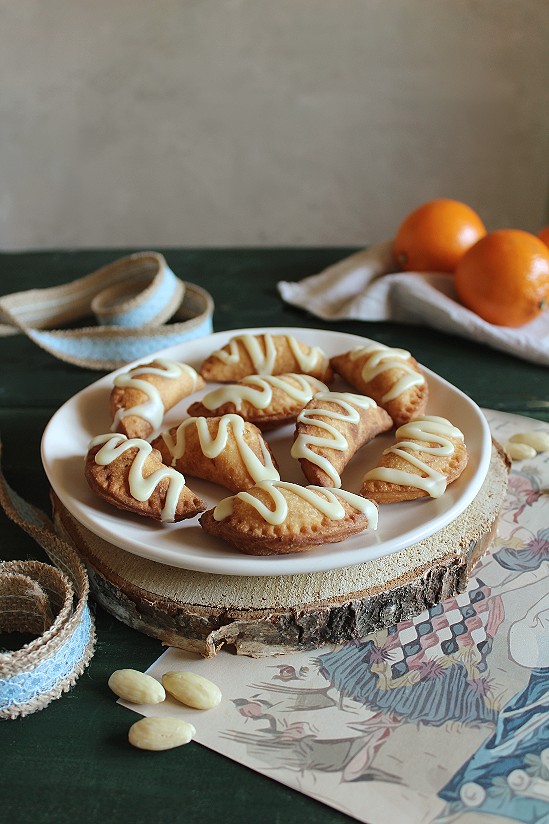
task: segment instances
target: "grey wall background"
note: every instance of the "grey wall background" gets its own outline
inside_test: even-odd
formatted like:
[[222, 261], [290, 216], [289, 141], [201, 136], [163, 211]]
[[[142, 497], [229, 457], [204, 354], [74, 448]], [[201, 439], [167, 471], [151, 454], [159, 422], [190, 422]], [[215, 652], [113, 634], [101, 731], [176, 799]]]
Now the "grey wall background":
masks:
[[549, 124], [549, 2], [543, 0], [155, 0], [0, 0], [0, 245], [5, 249], [46, 247], [192, 245], [356, 245], [390, 237], [406, 211], [435, 195], [464, 199], [479, 211], [490, 228], [514, 226], [535, 231], [549, 220], [547, 212]]

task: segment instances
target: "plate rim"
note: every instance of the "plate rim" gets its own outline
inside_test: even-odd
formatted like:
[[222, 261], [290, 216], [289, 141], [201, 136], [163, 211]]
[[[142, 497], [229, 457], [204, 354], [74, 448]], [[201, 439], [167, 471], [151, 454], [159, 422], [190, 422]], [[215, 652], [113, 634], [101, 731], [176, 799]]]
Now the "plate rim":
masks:
[[[487, 475], [491, 453], [491, 434], [487, 420], [478, 404], [463, 391], [421, 363], [419, 365], [428, 377], [433, 377], [446, 388], [459, 395], [477, 416], [482, 433], [481, 458], [465, 495], [445, 513], [428, 522], [435, 525], [422, 530], [417, 526], [410, 534], [418, 533], [407, 542], [396, 546], [388, 551], [379, 552], [379, 545], [361, 548], [368, 551], [368, 558], [343, 562], [343, 553], [335, 551], [321, 556], [310, 556], [314, 550], [284, 555], [254, 556], [239, 552], [221, 567], [217, 556], [185, 559], [185, 563], [174, 563], [165, 557], [165, 551], [159, 556], [134, 540], [125, 539], [92, 521], [78, 507], [74, 507], [72, 499], [52, 481], [46, 454], [47, 445], [56, 420], [83, 395], [99, 385], [110, 381], [116, 375], [155, 357], [170, 357], [169, 353], [189, 345], [211, 342], [212, 348], [219, 348], [218, 341], [242, 334], [292, 334], [297, 337], [301, 334], [341, 337], [358, 343], [366, 341], [382, 343], [372, 338], [336, 330], [310, 327], [274, 326], [270, 327], [254, 327], [225, 330], [163, 348], [126, 364], [95, 380], [66, 400], [51, 416], [42, 435], [40, 449], [42, 464], [50, 485], [72, 517], [96, 536], [131, 554], [168, 566], [208, 574], [255, 577], [278, 576], [326, 572], [360, 565], [384, 556], [389, 556], [429, 537], [459, 516], [477, 495]], [[344, 542], [333, 545], [340, 548]], [[362, 551], [358, 548], [350, 552]]]

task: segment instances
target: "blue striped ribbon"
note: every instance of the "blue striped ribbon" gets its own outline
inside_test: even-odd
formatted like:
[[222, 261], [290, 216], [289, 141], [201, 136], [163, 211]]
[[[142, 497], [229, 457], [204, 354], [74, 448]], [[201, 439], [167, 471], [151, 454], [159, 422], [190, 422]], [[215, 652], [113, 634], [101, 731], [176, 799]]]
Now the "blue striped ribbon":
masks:
[[42, 709], [72, 686], [89, 662], [94, 651], [95, 639], [94, 624], [87, 601], [89, 586], [86, 571], [74, 548], [57, 534], [51, 521], [44, 513], [21, 498], [6, 482], [0, 469], [0, 505], [8, 516], [42, 546], [55, 566], [37, 561], [7, 561], [0, 563], [0, 630], [31, 632], [37, 637], [18, 650], [0, 652], [0, 719], [14, 719]]
[[[169, 346], [204, 336], [212, 332], [213, 300], [207, 291], [195, 284], [180, 280], [172, 271], [161, 254], [154, 252], [140, 252], [120, 259], [90, 274], [64, 285], [9, 294], [0, 298], [0, 335], [25, 334], [38, 345], [61, 360], [86, 368], [110, 370]], [[53, 327], [91, 316], [95, 316], [98, 325], [67, 329], [57, 329]]]

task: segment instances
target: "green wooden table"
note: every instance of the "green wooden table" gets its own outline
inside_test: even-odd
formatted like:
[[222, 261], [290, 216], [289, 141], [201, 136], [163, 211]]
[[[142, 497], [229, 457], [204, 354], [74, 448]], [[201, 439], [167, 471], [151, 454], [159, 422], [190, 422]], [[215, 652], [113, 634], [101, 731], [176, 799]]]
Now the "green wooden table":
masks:
[[[2, 766], [2, 819], [8, 822], [157, 822], [241, 823], [262, 821], [266, 824], [302, 822], [343, 822], [351, 819], [198, 745], [157, 754], [138, 751], [127, 745], [127, 729], [136, 716], [117, 704], [106, 683], [111, 671], [122, 666], [144, 669], [162, 653], [161, 643], [131, 630], [97, 607], [97, 649], [89, 667], [71, 692], [33, 716], [0, 724], [0, 762]], [[418, 360], [460, 388], [480, 405], [549, 421], [549, 370], [476, 344], [426, 328], [385, 323], [340, 322], [332, 326], [282, 303], [275, 286], [279, 279], [297, 280], [316, 272], [354, 250], [340, 249], [161, 250], [179, 277], [205, 286], [216, 302], [215, 331], [250, 326], [307, 326], [363, 334], [387, 344], [410, 349]], [[59, 405], [101, 375], [62, 363], [44, 352], [22, 336], [0, 339], [0, 431], [4, 446], [3, 464], [8, 483], [29, 501], [49, 511], [49, 488], [40, 460], [40, 439], [45, 426]], [[111, 250], [38, 252], [0, 255], [1, 293], [61, 284], [81, 276], [133, 250]], [[1, 559], [47, 559], [35, 543], [1, 514]], [[14, 641], [4, 634], [0, 640], [6, 646]]]

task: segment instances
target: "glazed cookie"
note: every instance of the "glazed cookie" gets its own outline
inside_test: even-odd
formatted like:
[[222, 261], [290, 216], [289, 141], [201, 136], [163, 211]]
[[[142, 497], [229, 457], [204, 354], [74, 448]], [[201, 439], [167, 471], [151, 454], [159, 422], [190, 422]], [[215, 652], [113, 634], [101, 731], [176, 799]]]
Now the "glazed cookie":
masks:
[[278, 375], [286, 373], [299, 373], [308, 374], [323, 381], [330, 381], [332, 374], [328, 359], [322, 350], [298, 341], [291, 335], [275, 335], [266, 333], [257, 335], [247, 334], [235, 336], [221, 349], [214, 352], [205, 360], [200, 369], [200, 373], [206, 381], [217, 382], [236, 382], [249, 375]]
[[372, 343], [334, 357], [330, 361], [332, 368], [352, 386], [360, 392], [371, 397], [389, 413], [396, 427], [424, 413], [427, 405], [428, 395], [428, 387], [426, 379], [414, 358], [406, 350], [387, 347], [379, 343]]
[[191, 518], [206, 509], [206, 504], [185, 485], [185, 478], [180, 472], [163, 464], [159, 453], [145, 440], [136, 438], [128, 439], [124, 434], [110, 434], [97, 436], [90, 442], [85, 465], [85, 476], [92, 490], [109, 503], [120, 509], [161, 521], [170, 522]]
[[365, 474], [360, 494], [381, 504], [412, 500], [429, 496], [436, 498], [441, 496], [449, 484], [458, 478], [467, 465], [468, 455], [462, 432], [444, 418], [436, 416], [424, 416], [401, 426], [396, 433], [397, 442], [384, 451], [377, 466]]
[[298, 374], [284, 374], [276, 376], [249, 376], [242, 379], [239, 383], [227, 385], [206, 394], [200, 402], [192, 403], [187, 412], [192, 416], [219, 416], [236, 413], [263, 430], [271, 429], [293, 421], [316, 392], [327, 391], [328, 387], [323, 383], [310, 375]]
[[259, 555], [284, 554], [308, 550], [318, 545], [341, 541], [368, 528], [376, 529], [378, 512], [376, 504], [350, 492], [313, 486], [303, 487], [296, 484], [280, 481], [264, 481], [249, 490], [222, 500], [215, 508], [207, 511], [200, 517], [200, 525], [210, 534], [222, 538], [246, 554]]
[[182, 422], [179, 426], [162, 433], [152, 444], [160, 453], [165, 464], [170, 465], [183, 473], [219, 484], [235, 492], [245, 490], [266, 479], [279, 480], [279, 475], [275, 460], [259, 429], [236, 414], [228, 414], [221, 417], [192, 417]]
[[341, 487], [340, 474], [356, 452], [360, 448], [379, 434], [392, 428], [393, 423], [388, 413], [376, 404], [374, 400], [366, 396], [349, 393], [331, 392], [319, 392], [298, 415], [294, 442], [291, 452], [291, 456], [299, 460], [304, 474], [310, 483], [326, 487]]
[[113, 419], [112, 431], [116, 431], [131, 437], [147, 438], [160, 427], [165, 412], [196, 390], [204, 388], [205, 382], [191, 366], [159, 358], [149, 363], [139, 365], [115, 377], [110, 400], [111, 415]]

